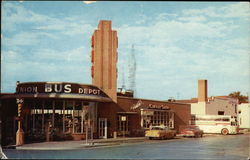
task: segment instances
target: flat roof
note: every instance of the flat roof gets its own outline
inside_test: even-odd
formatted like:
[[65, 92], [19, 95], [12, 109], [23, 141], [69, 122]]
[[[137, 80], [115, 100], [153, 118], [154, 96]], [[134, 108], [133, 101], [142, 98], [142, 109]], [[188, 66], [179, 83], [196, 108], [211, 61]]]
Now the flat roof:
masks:
[[139, 98], [129, 97], [121, 96], [117, 96], [117, 98], [125, 99], [138, 100], [146, 101], [157, 102], [165, 103], [172, 104], [177, 104], [186, 105], [189, 103], [183, 103], [175, 101], [175, 102], [170, 101], [172, 102], [161, 100], [157, 100], [149, 99]]
[[52, 93], [46, 94], [42, 93], [30, 94], [18, 94], [12, 93], [14, 94], [1, 94], [1, 99], [16, 98], [33, 98], [35, 99], [40, 98], [44, 99], [46, 98], [57, 99], [55, 98], [62, 99], [77, 99], [93, 101], [100, 102], [112, 102], [112, 99], [108, 97], [103, 97], [92, 95], [73, 94], [57, 93]]

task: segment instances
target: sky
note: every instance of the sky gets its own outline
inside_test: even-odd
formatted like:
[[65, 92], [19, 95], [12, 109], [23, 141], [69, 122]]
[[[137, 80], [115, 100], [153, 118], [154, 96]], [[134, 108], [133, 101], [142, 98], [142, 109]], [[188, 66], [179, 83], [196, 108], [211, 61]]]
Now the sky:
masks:
[[131, 55], [133, 44], [136, 61], [136, 79], [135, 97], [140, 98], [160, 100], [166, 100], [170, 98], [181, 99], [189, 99], [197, 96], [198, 79], [208, 79], [208, 96], [222, 96], [238, 90], [244, 95], [249, 94], [250, 66], [250, 58], [249, 54], [250, 48], [250, 6], [248, 2], [179, 2], [149, 1], [145, 2], [135, 1], [102, 1], [89, 3], [81, 1], [3, 1], [1, 11], [1, 92], [15, 92], [16, 81], [25, 82], [50, 81], [73, 82], [88, 84], [92, 83], [90, 71], [91, 66], [90, 57], [90, 44], [91, 36], [97, 27], [100, 20], [112, 20], [112, 29], [117, 31], [118, 37], [118, 87], [121, 87], [124, 79], [125, 86], [129, 86], [128, 73], [129, 55]]

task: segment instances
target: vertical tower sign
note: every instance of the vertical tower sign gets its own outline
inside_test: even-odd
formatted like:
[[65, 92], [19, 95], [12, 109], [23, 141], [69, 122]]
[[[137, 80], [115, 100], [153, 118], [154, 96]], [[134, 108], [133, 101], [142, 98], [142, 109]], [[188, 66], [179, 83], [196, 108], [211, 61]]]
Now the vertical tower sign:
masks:
[[117, 53], [118, 43], [117, 32], [114, 30], [112, 30], [111, 21], [105, 20], [101, 20], [99, 23], [98, 28], [94, 32], [91, 39], [91, 48], [92, 46], [91, 57], [92, 66], [91, 68], [92, 84], [99, 87], [101, 89], [115, 102], [117, 102]]

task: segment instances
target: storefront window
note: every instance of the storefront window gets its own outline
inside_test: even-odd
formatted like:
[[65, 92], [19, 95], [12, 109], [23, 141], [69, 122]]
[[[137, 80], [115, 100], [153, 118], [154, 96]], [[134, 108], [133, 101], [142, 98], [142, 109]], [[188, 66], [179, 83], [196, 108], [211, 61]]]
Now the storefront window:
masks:
[[83, 116], [82, 103], [79, 101], [75, 103], [74, 114], [74, 133], [82, 133], [83, 131]]
[[65, 129], [65, 133], [73, 133], [73, 115], [72, 117], [73, 109], [73, 101], [66, 101], [65, 104], [65, 114], [64, 118], [65, 117], [64, 121]]
[[146, 109], [142, 109], [141, 112], [142, 121], [141, 124], [142, 127], [147, 129], [151, 127], [149, 126], [157, 126], [161, 125], [168, 126], [171, 128], [173, 128], [173, 112], [172, 112], [168, 110], [160, 110]]
[[42, 103], [44, 103], [44, 130], [45, 132], [48, 128], [50, 123], [51, 124], [52, 124], [53, 116], [53, 108], [52, 104], [53, 105], [51, 100], [46, 100]]
[[[54, 130], [55, 134], [62, 134], [63, 132], [63, 111], [62, 113], [63, 109], [63, 101], [59, 101], [60, 100], [52, 102], [54, 103], [54, 121], [53, 119], [54, 123]], [[53, 115], [52, 116], [53, 118]]]
[[23, 110], [23, 115], [24, 119], [22, 122], [24, 131], [29, 142], [30, 141], [36, 141], [36, 139], [41, 139], [45, 140], [45, 137], [49, 134], [57, 139], [62, 138], [70, 134], [77, 133], [84, 133], [86, 126], [90, 127], [93, 132], [96, 127], [97, 111], [96, 102], [91, 103], [78, 100], [72, 100], [38, 99], [25, 99], [25, 102]]
[[[44, 140], [44, 126], [45, 120], [44, 109], [43, 101], [41, 100], [35, 100], [25, 99], [23, 108], [24, 107], [22, 111], [23, 115], [22, 113], [23, 120], [22, 123], [23, 127], [26, 137], [27, 141], [36, 139], [37, 140]], [[48, 121], [51, 118], [47, 118]]]

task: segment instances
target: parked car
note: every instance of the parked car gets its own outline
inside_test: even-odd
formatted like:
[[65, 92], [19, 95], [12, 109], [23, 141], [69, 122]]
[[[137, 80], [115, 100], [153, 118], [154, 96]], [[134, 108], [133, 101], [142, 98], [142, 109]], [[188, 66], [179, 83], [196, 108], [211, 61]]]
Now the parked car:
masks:
[[180, 136], [189, 137], [196, 137], [194, 138], [202, 137], [203, 135], [203, 130], [202, 130], [197, 126], [193, 126], [189, 125], [191, 126], [187, 126], [180, 131]]
[[149, 130], [145, 131], [145, 136], [149, 138], [150, 139], [170, 139], [175, 137], [176, 136], [176, 132], [175, 130], [171, 130], [169, 127], [165, 126], [151, 126]]

